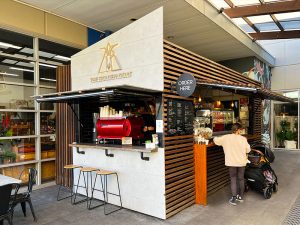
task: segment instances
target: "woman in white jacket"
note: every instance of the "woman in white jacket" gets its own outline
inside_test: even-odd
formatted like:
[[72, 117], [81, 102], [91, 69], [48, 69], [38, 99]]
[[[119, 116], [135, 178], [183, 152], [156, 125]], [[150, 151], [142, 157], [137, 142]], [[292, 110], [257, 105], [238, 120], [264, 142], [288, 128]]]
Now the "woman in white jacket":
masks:
[[237, 205], [237, 201], [243, 202], [244, 186], [244, 177], [245, 167], [247, 163], [247, 154], [251, 150], [246, 138], [241, 135], [242, 127], [239, 123], [235, 123], [232, 127], [232, 134], [225, 135], [220, 137], [214, 137], [214, 143], [223, 147], [224, 152], [225, 156], [225, 166], [229, 167], [229, 171], [231, 182], [231, 188], [232, 196], [228, 202], [233, 205]]

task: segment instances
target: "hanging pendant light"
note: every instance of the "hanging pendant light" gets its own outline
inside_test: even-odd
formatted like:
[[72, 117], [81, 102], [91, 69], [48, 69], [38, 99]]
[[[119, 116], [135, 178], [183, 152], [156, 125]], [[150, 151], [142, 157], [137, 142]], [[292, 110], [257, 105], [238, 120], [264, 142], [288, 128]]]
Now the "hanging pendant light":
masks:
[[199, 94], [198, 101], [199, 102], [203, 101], [202, 100], [201, 96]]
[[232, 100], [231, 107], [233, 108], [234, 107], [233, 96], [233, 92], [232, 95]]

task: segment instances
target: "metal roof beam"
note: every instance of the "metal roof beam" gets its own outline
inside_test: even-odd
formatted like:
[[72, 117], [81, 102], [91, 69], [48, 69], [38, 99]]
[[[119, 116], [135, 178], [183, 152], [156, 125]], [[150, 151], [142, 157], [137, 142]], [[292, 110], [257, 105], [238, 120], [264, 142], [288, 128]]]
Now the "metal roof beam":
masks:
[[240, 7], [236, 7], [224, 9], [224, 13], [226, 13], [229, 17], [234, 18], [263, 15], [269, 14], [284, 13], [291, 12], [300, 11], [300, 0], [295, 0], [291, 1], [281, 2], [268, 3], [257, 5], [246, 6]]
[[285, 31], [269, 32], [251, 33], [248, 34], [254, 39], [257, 40], [263, 40], [280, 39], [285, 39], [300, 38], [300, 30], [294, 30], [292, 31]]

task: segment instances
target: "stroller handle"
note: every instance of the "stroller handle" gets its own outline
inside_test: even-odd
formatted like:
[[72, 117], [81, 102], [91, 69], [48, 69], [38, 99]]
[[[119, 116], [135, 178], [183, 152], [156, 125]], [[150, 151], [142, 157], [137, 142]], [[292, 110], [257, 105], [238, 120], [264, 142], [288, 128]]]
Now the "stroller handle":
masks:
[[255, 152], [261, 155], [262, 156], [264, 156], [264, 154], [259, 150], [252, 148], [251, 147], [251, 151]]

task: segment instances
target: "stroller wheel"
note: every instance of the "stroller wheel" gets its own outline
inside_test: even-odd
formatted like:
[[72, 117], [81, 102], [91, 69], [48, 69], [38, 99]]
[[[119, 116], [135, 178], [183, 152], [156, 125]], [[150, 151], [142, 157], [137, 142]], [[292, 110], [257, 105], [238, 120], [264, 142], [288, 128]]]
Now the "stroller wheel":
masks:
[[264, 192], [264, 198], [266, 199], [270, 199], [272, 195], [273, 189], [273, 187], [267, 187], [263, 190]]
[[273, 186], [273, 192], [277, 192], [278, 190], [278, 184], [274, 183]]

